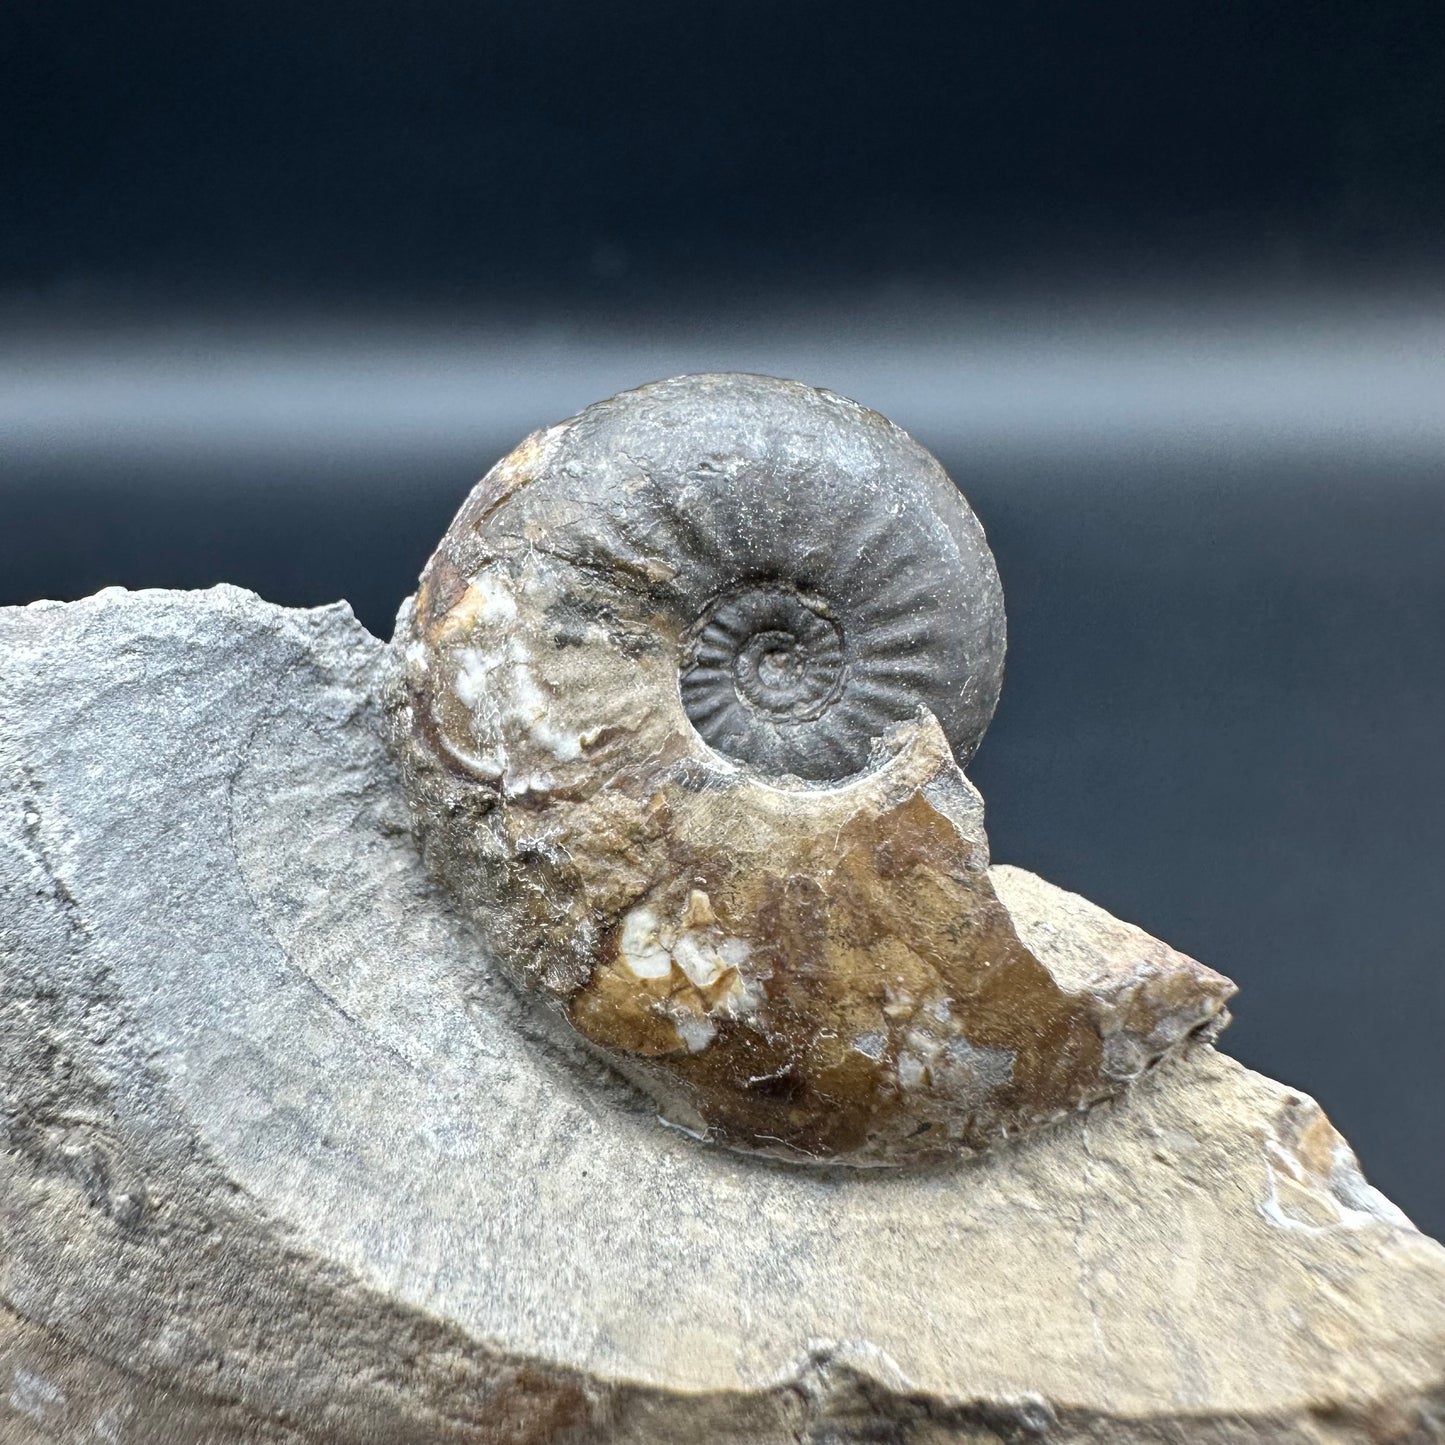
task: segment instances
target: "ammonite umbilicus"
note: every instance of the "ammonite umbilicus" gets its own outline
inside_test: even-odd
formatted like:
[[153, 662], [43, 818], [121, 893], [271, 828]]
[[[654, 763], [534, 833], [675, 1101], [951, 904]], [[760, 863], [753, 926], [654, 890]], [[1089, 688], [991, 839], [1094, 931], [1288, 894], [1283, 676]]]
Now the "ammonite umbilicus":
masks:
[[667, 380], [616, 396], [523, 441], [469, 496], [399, 618], [388, 714], [418, 837], [430, 870], [526, 991], [551, 1005], [680, 1125], [721, 1143], [801, 1159], [891, 1164], [981, 1147], [1112, 1094], [1187, 1036], [1220, 1020], [1229, 981], [1155, 942], [1055, 960], [1046, 937], [1031, 938], [990, 877], [981, 801], [959, 768], [975, 751], [999, 696], [1005, 640], [1001, 587], [981, 526], [935, 459], [885, 418], [829, 392], [761, 376], [703, 375]]

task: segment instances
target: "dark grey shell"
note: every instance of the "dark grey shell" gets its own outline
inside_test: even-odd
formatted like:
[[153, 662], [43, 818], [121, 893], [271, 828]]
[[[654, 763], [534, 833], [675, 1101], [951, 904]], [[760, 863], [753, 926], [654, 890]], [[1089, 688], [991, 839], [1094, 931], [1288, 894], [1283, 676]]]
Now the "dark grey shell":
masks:
[[826, 391], [761, 375], [691, 375], [649, 385], [592, 406], [569, 426], [547, 471], [564, 480], [576, 525], [549, 523], [547, 546], [583, 567], [624, 568], [635, 558], [680, 628], [679, 685], [687, 715], [709, 746], [769, 774], [832, 781], [867, 767], [873, 740], [925, 708], [938, 719], [960, 763], [972, 757], [994, 712], [1002, 680], [1005, 630], [1001, 585], [981, 525], [935, 458], [884, 417]]

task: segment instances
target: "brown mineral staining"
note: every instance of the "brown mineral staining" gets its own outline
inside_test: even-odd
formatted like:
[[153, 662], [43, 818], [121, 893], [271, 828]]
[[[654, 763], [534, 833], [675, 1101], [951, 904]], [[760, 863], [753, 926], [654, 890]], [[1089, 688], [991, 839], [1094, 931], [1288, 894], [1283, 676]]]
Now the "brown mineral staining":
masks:
[[[477, 487], [440, 546], [398, 628], [389, 715], [421, 845], [433, 873], [511, 967], [520, 986], [548, 1003], [660, 1103], [665, 1117], [725, 1144], [794, 1158], [888, 1165], [984, 1147], [1112, 1095], [1195, 1033], [1219, 1027], [1232, 986], [1226, 979], [1094, 909], [1081, 936], [1099, 943], [1087, 957], [1030, 928], [1030, 875], [990, 870], [981, 801], [954, 760], [977, 745], [1001, 676], [1002, 614], [982, 532], [930, 457], [880, 417], [820, 392], [759, 378], [686, 378], [626, 395], [528, 440]], [[928, 603], [936, 596], [949, 624], [939, 631]]]

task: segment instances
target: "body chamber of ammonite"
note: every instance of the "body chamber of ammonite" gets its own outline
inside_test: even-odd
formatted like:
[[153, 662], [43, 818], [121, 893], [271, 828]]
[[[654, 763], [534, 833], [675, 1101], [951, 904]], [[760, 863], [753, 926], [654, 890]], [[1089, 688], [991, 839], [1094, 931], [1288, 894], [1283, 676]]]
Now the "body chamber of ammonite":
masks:
[[1026, 945], [991, 880], [980, 798], [961, 772], [992, 716], [1003, 674], [1004, 616], [999, 580], [981, 527], [935, 458], [881, 416], [826, 391], [755, 375], [682, 376], [622, 394], [527, 439], [474, 489], [399, 618], [387, 717], [427, 867], [525, 991], [552, 1006], [679, 1125], [723, 1144], [804, 1160], [889, 1164], [978, 1148], [1111, 1095], [1183, 1038], [1219, 1019], [1229, 982], [1169, 949], [1112, 979], [1050, 964]]

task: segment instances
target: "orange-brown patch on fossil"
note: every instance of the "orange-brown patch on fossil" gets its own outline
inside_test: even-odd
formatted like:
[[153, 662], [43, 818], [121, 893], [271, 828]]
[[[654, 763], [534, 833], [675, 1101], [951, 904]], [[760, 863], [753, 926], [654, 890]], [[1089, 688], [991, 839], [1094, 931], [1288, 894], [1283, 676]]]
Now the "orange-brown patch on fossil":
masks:
[[[662, 835], [669, 853], [668, 879], [646, 895], [648, 907], [680, 929], [701, 925], [745, 942], [754, 1005], [749, 1011], [720, 1011], [717, 1004], [738, 986], [732, 977], [709, 992], [692, 984], [674, 964], [664, 978], [637, 978], [621, 959], [615, 929], [591, 978], [570, 1001], [569, 1016], [593, 1041], [646, 1059], [665, 1054], [678, 1081], [707, 1100], [707, 1115], [723, 1136], [745, 1137], [769, 1119], [780, 1142], [807, 1154], [844, 1153], [864, 1147], [871, 1135], [916, 1115], [919, 1094], [937, 1093], [939, 1111], [948, 1113], [947, 1079], [935, 1079], [928, 1049], [996, 1050], [1011, 1066], [951, 1127], [963, 1142], [982, 1146], [1022, 1111], [1040, 1118], [1075, 1107], [1099, 1079], [1101, 1045], [1097, 1022], [1023, 945], [975, 857], [975, 845], [919, 790], [884, 812], [861, 807], [829, 830], [782, 813], [742, 849], [685, 842], [671, 814]], [[678, 1028], [679, 1018], [695, 1021], [690, 1045]], [[919, 1058], [902, 1074], [900, 1060], [911, 1051]]]
[[520, 490], [533, 481], [545, 456], [544, 440], [548, 434], [544, 429], [530, 434], [506, 456], [496, 463], [468, 497], [452, 529], [475, 535]]
[[663, 1009], [674, 987], [671, 978], [665, 981], [637, 979], [618, 961], [610, 961], [597, 967], [587, 985], [572, 998], [567, 1011], [570, 1022], [595, 1043], [647, 1059], [684, 1050], [685, 1046], [674, 1022]]
[[545, 430], [528, 435], [513, 451], [496, 463], [468, 496], [451, 527], [421, 575], [415, 603], [418, 633], [434, 642], [433, 631], [453, 609], [470, 584], [471, 578], [493, 548], [482, 539], [486, 524], [518, 492], [534, 480], [545, 457]]
[[468, 580], [445, 549], [435, 554], [422, 575], [415, 602], [416, 622], [419, 633], [430, 642], [434, 640], [434, 632], [467, 589]]

